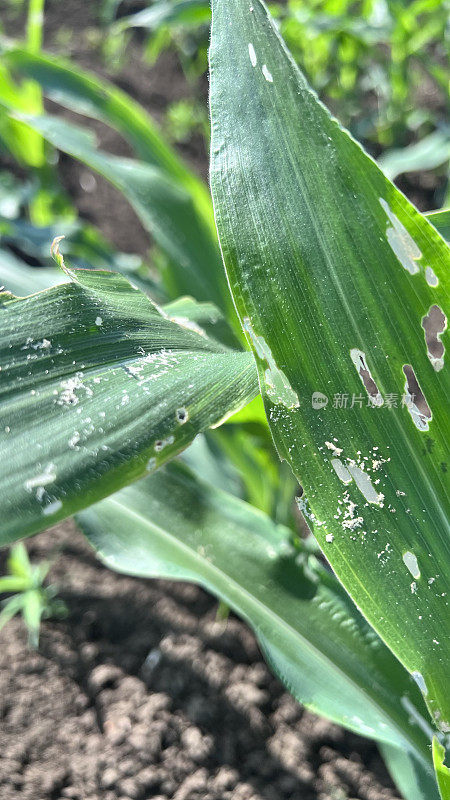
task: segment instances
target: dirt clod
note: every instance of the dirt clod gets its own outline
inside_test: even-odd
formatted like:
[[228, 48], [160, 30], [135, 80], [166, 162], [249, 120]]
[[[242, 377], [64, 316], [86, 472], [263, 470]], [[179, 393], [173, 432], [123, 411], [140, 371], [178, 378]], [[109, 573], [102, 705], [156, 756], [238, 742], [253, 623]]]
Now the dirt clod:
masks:
[[[44, 622], [39, 653], [29, 652], [22, 622], [13, 620], [0, 634], [0, 695], [3, 699], [0, 733], [0, 797], [4, 800], [194, 800], [394, 800], [398, 797], [374, 745], [302, 709], [274, 678], [262, 660], [255, 639], [245, 625], [231, 615], [226, 625], [215, 623], [216, 602], [193, 585], [133, 579], [104, 570], [71, 522], [29, 541], [31, 558], [44, 559], [58, 543], [64, 550], [52, 571], [51, 580], [57, 582], [70, 613], [66, 620]], [[149, 675], [143, 668], [150, 652], [160, 654]]]

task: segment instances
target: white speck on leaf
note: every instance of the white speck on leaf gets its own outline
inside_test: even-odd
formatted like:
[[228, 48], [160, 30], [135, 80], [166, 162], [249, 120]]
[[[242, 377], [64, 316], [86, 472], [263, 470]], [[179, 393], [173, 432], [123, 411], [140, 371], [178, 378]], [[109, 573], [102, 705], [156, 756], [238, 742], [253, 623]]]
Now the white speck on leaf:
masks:
[[77, 445], [80, 440], [80, 433], [76, 430], [73, 435], [71, 437], [68, 442], [69, 448], [73, 449], [77, 449]]
[[257, 63], [257, 58], [254, 47], [252, 43], [249, 43], [248, 48], [250, 60], [253, 67], [256, 67]]
[[55, 481], [56, 477], [56, 468], [54, 463], [49, 463], [43, 472], [25, 481], [24, 485], [26, 490], [30, 492], [32, 491], [32, 489], [40, 486], [44, 486]]

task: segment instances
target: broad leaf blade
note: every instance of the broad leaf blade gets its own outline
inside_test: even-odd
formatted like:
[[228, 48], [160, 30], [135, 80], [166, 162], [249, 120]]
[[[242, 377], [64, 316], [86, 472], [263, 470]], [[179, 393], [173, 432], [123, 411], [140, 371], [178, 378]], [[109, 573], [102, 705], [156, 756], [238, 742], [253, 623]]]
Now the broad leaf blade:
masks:
[[20, 300], [4, 293], [0, 307], [0, 488], [1, 544], [37, 531], [137, 479], [186, 447], [199, 432], [217, 422], [252, 399], [258, 390], [252, 354], [230, 350], [188, 326], [175, 323], [121, 275], [100, 271], [79, 270], [70, 272], [73, 281]]
[[254, 630], [271, 665], [297, 699], [310, 708], [360, 733], [414, 752], [427, 774], [431, 768], [427, 737], [417, 725], [410, 722], [409, 713], [398, 699], [401, 694], [410, 698], [411, 708], [417, 702], [422, 714], [427, 712], [414, 682], [373, 632], [335, 579], [313, 558], [309, 560], [288, 544], [290, 532], [251, 506], [211, 485], [200, 481], [179, 464], [174, 463], [155, 474], [77, 515], [83, 530], [103, 561], [114, 570], [134, 575], [195, 581], [218, 596], [248, 622]]
[[436, 723], [444, 729], [450, 725], [448, 600], [450, 541], [446, 518], [447, 426], [448, 371], [442, 368], [442, 344], [425, 342], [425, 319], [435, 307], [441, 335], [446, 324], [441, 310], [448, 298], [448, 248], [433, 226], [422, 217], [318, 101], [288, 53], [261, 1], [214, 0], [211, 55], [212, 187], [218, 231], [229, 280], [239, 314], [256, 353], [269, 422], [280, 456], [287, 459], [304, 488], [305, 504], [318, 539], [336, 573], [366, 617], [424, 689]]

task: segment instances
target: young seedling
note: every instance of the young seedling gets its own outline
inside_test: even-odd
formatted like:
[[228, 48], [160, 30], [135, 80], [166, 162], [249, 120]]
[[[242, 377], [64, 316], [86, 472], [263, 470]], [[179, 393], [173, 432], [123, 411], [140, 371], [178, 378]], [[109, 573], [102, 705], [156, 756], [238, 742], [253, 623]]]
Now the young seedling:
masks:
[[41, 620], [51, 618], [64, 616], [67, 612], [66, 604], [57, 597], [57, 588], [54, 584], [44, 585], [48, 573], [51, 566], [51, 561], [43, 561], [37, 564], [31, 562], [24, 544], [20, 542], [11, 547], [7, 563], [8, 573], [0, 579], [0, 594], [6, 593], [10, 595], [0, 603], [3, 607], [0, 613], [0, 630], [17, 614], [21, 614], [28, 632], [28, 641], [31, 648], [38, 649]]

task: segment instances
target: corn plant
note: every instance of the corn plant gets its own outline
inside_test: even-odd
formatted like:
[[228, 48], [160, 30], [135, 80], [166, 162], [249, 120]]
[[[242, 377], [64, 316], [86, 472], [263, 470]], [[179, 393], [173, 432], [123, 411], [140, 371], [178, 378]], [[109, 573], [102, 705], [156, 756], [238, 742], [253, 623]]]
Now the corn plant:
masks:
[[21, 615], [27, 628], [29, 645], [34, 648], [38, 648], [41, 619], [65, 616], [67, 610], [64, 602], [56, 597], [57, 589], [55, 585], [45, 585], [45, 580], [52, 563], [48, 561], [43, 561], [37, 564], [31, 564], [25, 545], [21, 542], [17, 542], [11, 549], [7, 562], [8, 573], [0, 578], [0, 593], [7, 593], [8, 597], [1, 602], [2, 608], [0, 615], [0, 629], [16, 615]]
[[[72, 514], [102, 560], [113, 569], [134, 575], [196, 581], [244, 618], [254, 630], [269, 664], [297, 699], [309, 708], [377, 742], [401, 793], [409, 800], [448, 800], [450, 774], [445, 762], [446, 736], [450, 729], [446, 427], [445, 308], [448, 264], [447, 211], [424, 217], [413, 207], [318, 100], [294, 62], [261, 0], [214, 0], [210, 56], [211, 100], [211, 185], [217, 237], [209, 194], [164, 142], [144, 111], [118, 90], [57, 59], [13, 45], [4, 48], [3, 62], [11, 73], [37, 80], [44, 94], [85, 115], [101, 119], [123, 133], [138, 157], [125, 160], [100, 151], [86, 128], [49, 115], [32, 115], [4, 101], [4, 113], [108, 178], [126, 196], [164, 254], [162, 280], [166, 301], [159, 306], [149, 298], [146, 285], [117, 272], [72, 268], [64, 262], [58, 237], [52, 252], [67, 282], [22, 298], [6, 290], [0, 296], [0, 433], [1, 544], [32, 534]], [[302, 539], [294, 495], [313, 535]]]

